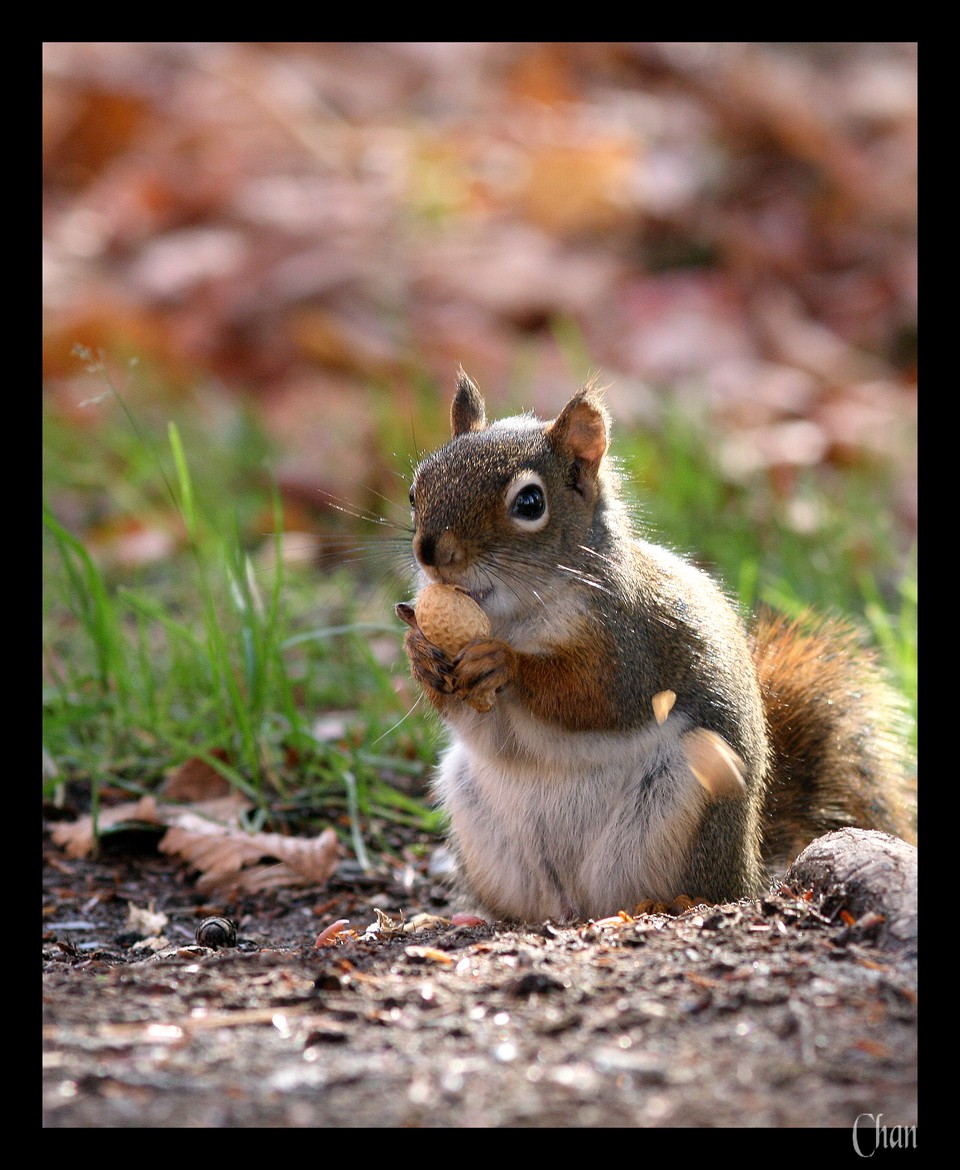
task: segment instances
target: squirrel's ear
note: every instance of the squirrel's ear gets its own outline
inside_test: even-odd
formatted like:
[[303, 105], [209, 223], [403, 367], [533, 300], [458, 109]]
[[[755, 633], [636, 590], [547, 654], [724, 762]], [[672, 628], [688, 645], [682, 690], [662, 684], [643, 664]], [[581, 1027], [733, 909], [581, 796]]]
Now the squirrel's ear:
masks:
[[607, 450], [609, 431], [609, 415], [603, 403], [600, 392], [592, 384], [586, 386], [570, 399], [557, 418], [547, 428], [546, 434], [553, 447], [576, 460], [588, 470], [595, 472]]
[[451, 426], [453, 437], [469, 432], [483, 430], [486, 426], [485, 404], [478, 387], [467, 375], [461, 366], [458, 371], [457, 389], [451, 408]]

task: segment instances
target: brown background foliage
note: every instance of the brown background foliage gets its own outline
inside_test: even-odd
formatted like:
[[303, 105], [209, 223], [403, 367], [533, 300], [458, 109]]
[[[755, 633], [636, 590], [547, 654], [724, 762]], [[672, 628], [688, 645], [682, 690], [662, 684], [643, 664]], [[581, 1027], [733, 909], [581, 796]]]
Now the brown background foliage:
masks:
[[404, 429], [420, 387], [438, 385], [444, 399], [461, 362], [493, 399], [553, 413], [577, 377], [600, 370], [617, 417], [629, 422], [655, 420], [664, 400], [694, 403], [715, 428], [729, 474], [851, 460], [890, 461], [901, 476], [899, 519], [909, 534], [915, 512], [912, 423], [915, 408], [917, 52], [914, 43], [385, 42], [315, 43], [58, 43], [44, 48], [43, 88], [45, 367], [49, 399], [67, 409], [90, 393], [71, 351], [78, 342], [117, 358], [136, 353], [174, 385], [248, 395], [285, 451], [284, 487], [313, 484], [329, 459], [357, 476], [375, 455], [371, 416], [384, 408]]

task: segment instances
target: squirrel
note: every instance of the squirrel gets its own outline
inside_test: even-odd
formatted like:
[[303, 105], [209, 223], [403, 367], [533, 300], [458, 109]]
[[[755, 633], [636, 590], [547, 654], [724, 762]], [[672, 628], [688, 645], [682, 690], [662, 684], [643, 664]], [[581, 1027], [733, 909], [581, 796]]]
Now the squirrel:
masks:
[[748, 629], [733, 603], [709, 575], [678, 556], [637, 536], [609, 452], [610, 419], [601, 393], [592, 382], [575, 393], [552, 422], [530, 414], [488, 422], [481, 391], [461, 368], [451, 409], [452, 439], [418, 463], [410, 495], [419, 584], [442, 583], [466, 590], [488, 617], [490, 631], [452, 656], [427, 640], [409, 603], [396, 606], [413, 675], [453, 736], [434, 781], [434, 792], [448, 819], [452, 851], [468, 895], [494, 918], [519, 921], [598, 919], [645, 904], [667, 905], [685, 897], [714, 903], [763, 896], [773, 871], [819, 834], [849, 824], [911, 836], [899, 699], [849, 628], [833, 620], [812, 624], [765, 617]]

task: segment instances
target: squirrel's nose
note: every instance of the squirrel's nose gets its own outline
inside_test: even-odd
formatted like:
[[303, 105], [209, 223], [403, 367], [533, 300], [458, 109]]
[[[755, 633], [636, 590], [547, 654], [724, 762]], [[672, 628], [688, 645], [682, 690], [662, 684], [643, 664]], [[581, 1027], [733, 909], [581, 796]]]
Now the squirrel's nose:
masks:
[[418, 534], [414, 540], [414, 551], [417, 559], [422, 565], [435, 568], [447, 568], [461, 565], [466, 559], [466, 554], [460, 539], [448, 529], [436, 536], [429, 533]]

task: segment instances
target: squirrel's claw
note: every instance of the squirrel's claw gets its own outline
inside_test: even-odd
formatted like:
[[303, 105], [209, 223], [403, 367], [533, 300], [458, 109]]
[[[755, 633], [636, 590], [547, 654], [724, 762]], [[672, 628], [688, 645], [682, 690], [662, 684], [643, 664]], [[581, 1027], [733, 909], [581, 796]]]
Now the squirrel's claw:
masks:
[[398, 618], [399, 618], [412, 629], [418, 629], [418, 625], [414, 608], [410, 603], [398, 603], [395, 607], [395, 612]]

